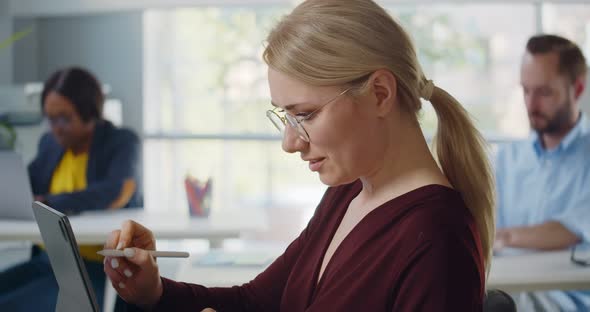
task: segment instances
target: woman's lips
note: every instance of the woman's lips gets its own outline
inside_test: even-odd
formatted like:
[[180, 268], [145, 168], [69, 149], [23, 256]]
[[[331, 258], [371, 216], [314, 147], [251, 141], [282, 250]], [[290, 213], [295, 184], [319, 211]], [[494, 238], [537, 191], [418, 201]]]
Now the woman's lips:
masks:
[[309, 160], [309, 169], [312, 171], [319, 171], [319, 170], [324, 162], [325, 158], [318, 158], [320, 159], [315, 159]]

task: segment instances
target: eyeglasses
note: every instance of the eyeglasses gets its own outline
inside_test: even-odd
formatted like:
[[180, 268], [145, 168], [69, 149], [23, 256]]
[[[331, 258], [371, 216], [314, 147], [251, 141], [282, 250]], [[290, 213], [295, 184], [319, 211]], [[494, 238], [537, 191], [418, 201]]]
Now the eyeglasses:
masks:
[[576, 256], [576, 246], [574, 245], [571, 250], [571, 253], [570, 258], [571, 262], [577, 265], [582, 266], [590, 266], [590, 257], [581, 258], [578, 253], [578, 256]]
[[59, 115], [60, 116], [50, 117], [48, 116], [47, 118], [49, 122], [52, 127], [68, 127], [71, 123], [72, 122], [71, 118], [67, 116]]
[[[336, 101], [340, 97], [347, 93], [353, 87], [349, 87], [328, 101], [323, 104], [318, 108], [312, 112], [304, 116], [295, 116], [289, 113], [282, 111], [282, 109], [278, 107], [275, 108], [266, 112], [266, 115], [273, 125], [278, 129], [281, 134], [284, 134], [287, 123], [294, 129], [297, 130], [299, 137], [305, 141], [310, 143], [310, 137], [307, 131], [303, 126], [303, 122], [310, 119], [315, 114], [323, 108], [329, 104]], [[282, 113], [283, 116], [278, 115]]]

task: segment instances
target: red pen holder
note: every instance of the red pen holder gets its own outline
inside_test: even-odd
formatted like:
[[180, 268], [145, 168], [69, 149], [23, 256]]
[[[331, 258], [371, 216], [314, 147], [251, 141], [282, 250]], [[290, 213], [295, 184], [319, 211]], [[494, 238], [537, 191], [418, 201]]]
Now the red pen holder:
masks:
[[189, 211], [189, 215], [197, 217], [206, 217], [209, 215], [211, 206], [211, 188], [212, 182], [211, 177], [204, 183], [193, 177], [187, 176], [185, 179], [185, 188], [187, 196]]

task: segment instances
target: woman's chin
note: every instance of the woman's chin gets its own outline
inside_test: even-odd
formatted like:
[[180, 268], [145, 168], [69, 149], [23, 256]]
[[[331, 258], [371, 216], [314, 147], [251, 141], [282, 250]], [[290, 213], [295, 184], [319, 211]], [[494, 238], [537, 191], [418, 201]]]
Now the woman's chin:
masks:
[[322, 183], [330, 187], [334, 187], [337, 186], [351, 183], [355, 181], [357, 179], [348, 179], [344, 177], [340, 176], [331, 175], [324, 173], [319, 172], [319, 178]]
[[336, 185], [334, 180], [333, 177], [325, 173], [319, 172], [318, 171], [319, 178], [322, 183], [328, 186], [334, 186]]

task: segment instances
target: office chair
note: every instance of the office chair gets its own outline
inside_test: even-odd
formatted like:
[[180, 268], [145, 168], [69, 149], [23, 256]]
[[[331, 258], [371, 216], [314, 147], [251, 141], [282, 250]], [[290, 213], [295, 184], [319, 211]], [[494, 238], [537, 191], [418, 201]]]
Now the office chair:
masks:
[[517, 311], [515, 303], [511, 296], [504, 292], [500, 290], [496, 289], [492, 289], [487, 291], [483, 306], [483, 312], [515, 312]]

